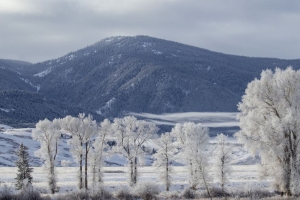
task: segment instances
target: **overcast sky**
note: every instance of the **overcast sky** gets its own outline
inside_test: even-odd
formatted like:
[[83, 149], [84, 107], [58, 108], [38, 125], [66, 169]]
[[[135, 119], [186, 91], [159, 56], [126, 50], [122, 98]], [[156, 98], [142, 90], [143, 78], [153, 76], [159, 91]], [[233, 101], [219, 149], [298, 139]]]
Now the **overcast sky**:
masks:
[[32, 62], [37, 62], [55, 58], [87, 46], [107, 37], [114, 36], [125, 36], [146, 35], [169, 40], [230, 54], [263, 57], [273, 57], [291, 59], [300, 58], [300, 1], [294, 0], [196, 0], [0, 0], [0, 58], [22, 60]]

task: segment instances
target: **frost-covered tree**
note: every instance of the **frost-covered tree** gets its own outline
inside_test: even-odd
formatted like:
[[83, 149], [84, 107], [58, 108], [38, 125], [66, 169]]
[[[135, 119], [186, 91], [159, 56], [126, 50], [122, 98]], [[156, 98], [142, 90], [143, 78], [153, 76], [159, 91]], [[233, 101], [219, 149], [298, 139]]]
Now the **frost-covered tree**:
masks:
[[206, 167], [208, 166], [207, 157], [208, 156], [205, 152], [208, 144], [209, 139], [208, 132], [208, 128], [204, 127], [200, 124], [196, 124], [192, 122], [186, 122], [188, 123], [181, 124], [177, 123], [173, 129], [171, 133], [176, 139], [179, 143], [182, 150], [183, 159], [185, 160], [188, 167], [189, 173], [189, 183], [191, 188], [195, 190], [198, 185], [204, 185], [206, 189], [209, 196], [211, 197], [208, 184], [208, 176]]
[[253, 154], [258, 153], [261, 158], [261, 167], [267, 175], [273, 178], [274, 184], [279, 190], [288, 195], [300, 195], [299, 173], [300, 169], [300, 148], [299, 144], [300, 138], [300, 71], [295, 71], [290, 67], [285, 70], [276, 69], [274, 73], [270, 70], [266, 70], [261, 73], [260, 79], [256, 79], [248, 84], [245, 94], [242, 98], [242, 102], [237, 105], [240, 112], [239, 117], [241, 130], [236, 135], [239, 141], [245, 143], [245, 148]]
[[102, 123], [101, 121], [98, 131], [98, 134], [93, 144], [93, 148], [90, 154], [90, 164], [92, 176], [93, 184], [100, 183], [102, 182], [102, 169], [104, 157], [106, 156], [106, 152], [104, 152], [104, 149], [109, 147], [108, 146], [107, 142], [108, 136], [112, 135], [112, 126], [109, 120], [105, 119]]
[[[69, 141], [69, 145], [71, 146], [70, 150], [73, 155], [75, 159], [79, 164], [79, 173], [78, 171], [79, 186], [78, 184], [79, 189], [83, 188], [88, 189], [88, 162], [89, 154], [92, 144], [93, 139], [97, 132], [97, 126], [96, 122], [91, 115], [85, 116], [85, 113], [80, 113], [78, 118], [70, 116], [66, 116], [63, 120], [62, 125], [63, 125], [63, 129], [67, 131], [73, 137]], [[83, 163], [84, 165], [84, 183], [83, 180]]]
[[32, 179], [31, 173], [33, 172], [33, 168], [30, 168], [29, 163], [30, 155], [29, 157], [28, 148], [22, 143], [21, 143], [16, 153], [17, 157], [18, 157], [16, 163], [15, 162], [17, 169], [18, 173], [17, 174], [15, 188], [16, 186], [16, 190], [19, 190], [23, 188], [24, 186], [24, 180], [26, 179], [28, 184], [29, 182], [31, 185]]
[[55, 169], [55, 163], [58, 151], [58, 147], [59, 141], [61, 134], [60, 129], [61, 131], [60, 119], [54, 119], [52, 122], [47, 119], [43, 120], [41, 120], [36, 124], [36, 128], [32, 130], [32, 138], [40, 143], [40, 147], [35, 153], [35, 155], [45, 161], [43, 166], [47, 174], [47, 176], [46, 176], [49, 188], [52, 194], [54, 194], [57, 187], [57, 179]]
[[84, 173], [85, 171], [85, 179], [84, 186], [85, 184], [85, 189], [88, 189], [88, 175], [89, 153], [92, 147], [93, 141], [97, 133], [98, 129], [98, 127], [96, 121], [94, 120], [93, 119], [91, 115], [84, 117], [84, 115], [80, 116], [80, 115], [78, 116], [82, 119], [84, 134], [84, 150], [85, 154], [84, 158], [85, 168]]
[[113, 126], [115, 137], [116, 135], [117, 144], [114, 148], [115, 152], [121, 153], [128, 161], [129, 171], [129, 182], [132, 187], [137, 183], [137, 179], [138, 173], [137, 171], [138, 163], [143, 161], [144, 153], [143, 149], [143, 145], [151, 138], [155, 137], [158, 129], [154, 123], [150, 123], [142, 120], [138, 120], [134, 117], [130, 116], [127, 116], [123, 118], [116, 118], [114, 121]]
[[63, 120], [62, 125], [63, 129], [68, 132], [71, 136], [72, 137], [69, 141], [68, 139], [68, 143], [70, 146], [70, 150], [73, 155], [74, 159], [79, 163], [78, 180], [79, 181], [78, 185], [79, 189], [83, 189], [83, 173], [82, 175], [83, 169], [83, 157], [84, 151], [83, 153], [84, 145], [84, 134], [82, 120], [79, 118], [70, 116], [66, 116]]
[[228, 141], [228, 137], [221, 133], [216, 138], [216, 147], [214, 159], [214, 164], [213, 168], [214, 176], [215, 180], [220, 184], [224, 195], [225, 189], [225, 184], [228, 182], [229, 176], [231, 173], [231, 164], [230, 164], [232, 156], [231, 157], [232, 152], [232, 148], [229, 145]]
[[177, 148], [173, 140], [174, 140], [170, 133], [163, 133], [160, 138], [156, 140], [156, 144], [158, 147], [157, 152], [152, 156], [156, 159], [155, 160], [153, 164], [157, 169], [159, 174], [159, 178], [165, 183], [166, 187], [166, 191], [169, 191], [172, 179], [172, 173], [173, 173], [171, 164], [177, 151]]

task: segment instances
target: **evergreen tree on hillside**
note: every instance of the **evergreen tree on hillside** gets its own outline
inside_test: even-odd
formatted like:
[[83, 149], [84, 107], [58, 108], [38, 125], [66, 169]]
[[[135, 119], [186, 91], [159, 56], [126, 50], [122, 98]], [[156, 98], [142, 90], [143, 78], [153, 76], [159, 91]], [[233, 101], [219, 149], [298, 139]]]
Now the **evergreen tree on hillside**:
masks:
[[16, 182], [15, 186], [17, 190], [19, 190], [23, 188], [24, 180], [27, 179], [29, 185], [30, 183], [31, 185], [32, 178], [31, 173], [33, 170], [33, 168], [30, 168], [29, 165], [29, 157], [28, 148], [21, 143], [18, 150], [17, 149], [16, 155], [18, 156], [18, 160], [16, 162], [16, 166], [18, 170], [17, 177], [15, 178], [17, 182]]

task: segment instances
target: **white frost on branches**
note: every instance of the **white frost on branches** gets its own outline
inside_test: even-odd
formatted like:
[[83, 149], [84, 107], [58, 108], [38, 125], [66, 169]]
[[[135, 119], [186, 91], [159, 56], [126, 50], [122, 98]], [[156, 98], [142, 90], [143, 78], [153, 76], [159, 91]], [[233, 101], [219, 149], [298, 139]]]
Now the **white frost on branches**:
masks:
[[[69, 141], [70, 146], [70, 150], [73, 155], [75, 159], [79, 164], [79, 170], [78, 174], [79, 184], [79, 189], [83, 188], [88, 189], [88, 160], [90, 151], [92, 146], [92, 142], [94, 138], [97, 133], [98, 129], [96, 121], [93, 119], [91, 115], [86, 116], [81, 112], [78, 117], [78, 118], [70, 116], [66, 116], [63, 120], [63, 129], [69, 133], [73, 137]], [[83, 163], [84, 165], [84, 183], [83, 180]]]
[[215, 161], [213, 167], [214, 177], [217, 183], [219, 183], [222, 189], [223, 193], [225, 192], [225, 184], [229, 181], [229, 177], [232, 171], [230, 161], [231, 163], [232, 155], [231, 157], [232, 152], [232, 148], [229, 146], [228, 137], [221, 133], [216, 138], [216, 143], [217, 147], [215, 152], [214, 161]]
[[143, 150], [143, 146], [148, 139], [154, 138], [156, 134], [158, 129], [154, 123], [150, 123], [142, 120], [138, 120], [134, 117], [130, 116], [127, 116], [123, 118], [116, 118], [114, 121], [113, 126], [115, 137], [116, 135], [117, 144], [114, 148], [115, 152], [117, 152], [121, 154], [128, 160], [129, 164], [129, 182], [131, 186], [135, 185], [137, 182], [137, 178], [138, 174], [137, 169], [139, 163], [143, 162], [144, 151]]
[[59, 139], [61, 135], [60, 128], [61, 127], [60, 123], [61, 119], [54, 119], [52, 122], [47, 119], [44, 120], [40, 121], [36, 124], [36, 128], [32, 130], [32, 138], [40, 143], [40, 149], [38, 149], [35, 153], [36, 156], [44, 160], [44, 167], [47, 173], [47, 180], [51, 193], [54, 194], [57, 187], [57, 179], [55, 169], [55, 162], [58, 151], [58, 149]]
[[206, 189], [209, 196], [211, 197], [208, 184], [208, 175], [206, 167], [208, 166], [207, 158], [207, 154], [205, 152], [209, 141], [208, 128], [204, 127], [200, 124], [196, 124], [192, 122], [187, 122], [189, 123], [179, 124], [178, 122], [172, 130], [172, 134], [176, 137], [176, 140], [180, 143], [180, 147], [182, 148], [184, 158], [188, 167], [189, 173], [189, 183], [191, 188], [195, 190], [198, 185], [204, 185]]
[[93, 144], [93, 148], [90, 154], [90, 164], [92, 176], [92, 181], [94, 185], [97, 183], [101, 183], [102, 181], [102, 173], [103, 175], [102, 168], [104, 159], [108, 154], [103, 150], [108, 149], [108, 138], [112, 133], [112, 126], [109, 120], [105, 119], [104, 121], [100, 123], [98, 130], [97, 136]]
[[158, 150], [157, 151], [153, 156], [155, 159], [153, 166], [157, 168], [159, 174], [159, 178], [165, 183], [166, 187], [166, 191], [169, 191], [170, 185], [171, 185], [172, 177], [173, 172], [171, 163], [174, 159], [175, 153], [177, 152], [177, 148], [174, 143], [173, 138], [170, 133], [163, 133], [160, 138], [156, 140], [156, 145], [158, 146]]
[[248, 84], [245, 94], [242, 98], [242, 102], [238, 104], [238, 108], [241, 112], [239, 116], [241, 130], [235, 135], [239, 140], [245, 144], [245, 148], [253, 154], [258, 153], [261, 157], [261, 167], [264, 171], [264, 174], [273, 178], [277, 189], [289, 195], [300, 195], [300, 189], [299, 177], [300, 171], [300, 148], [299, 144], [300, 138], [300, 71], [295, 71], [290, 67], [285, 70], [276, 69], [274, 73], [270, 70], [266, 70], [261, 73], [261, 78], [255, 80]]

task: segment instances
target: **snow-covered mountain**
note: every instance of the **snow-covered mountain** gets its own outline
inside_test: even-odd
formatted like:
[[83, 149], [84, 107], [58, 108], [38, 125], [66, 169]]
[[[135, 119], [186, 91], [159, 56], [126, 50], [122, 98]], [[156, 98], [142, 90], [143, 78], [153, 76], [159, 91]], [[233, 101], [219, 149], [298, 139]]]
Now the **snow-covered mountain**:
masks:
[[[105, 117], [113, 118], [131, 112], [139, 113], [144, 112], [157, 114], [179, 112], [236, 112], [238, 103], [241, 99], [248, 82], [259, 76], [263, 69], [279, 67], [284, 68], [291, 65], [296, 69], [300, 69], [300, 60], [287, 60], [268, 58], [253, 58], [222, 54], [199, 48], [165, 40], [144, 36], [134, 37], [113, 37], [102, 40], [95, 44], [68, 54], [59, 58], [31, 65], [27, 64], [22, 67], [14, 67], [10, 69], [16, 71], [27, 79], [23, 83], [37, 92], [46, 97], [66, 104], [91, 110]], [[9, 89], [30, 90], [27, 88], [20, 88], [12, 85]], [[0, 90], [7, 89], [0, 81]], [[0, 115], [4, 112], [0, 111]]]

